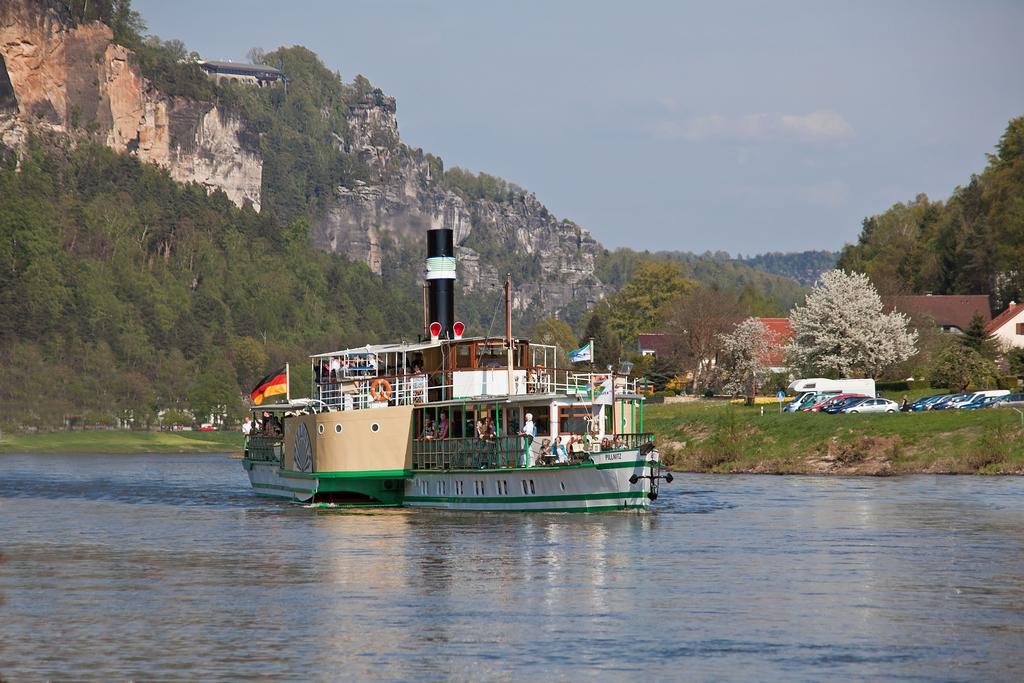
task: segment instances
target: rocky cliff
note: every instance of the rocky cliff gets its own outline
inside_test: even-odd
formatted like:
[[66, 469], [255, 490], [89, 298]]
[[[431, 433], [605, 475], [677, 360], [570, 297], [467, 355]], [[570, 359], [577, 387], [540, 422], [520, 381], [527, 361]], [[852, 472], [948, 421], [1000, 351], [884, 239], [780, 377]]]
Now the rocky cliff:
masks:
[[113, 41], [111, 29], [98, 21], [76, 25], [63, 13], [59, 4], [28, 0], [3, 0], [0, 4], [0, 143], [19, 150], [33, 128], [97, 140], [116, 150], [131, 153], [146, 161], [165, 167], [177, 181], [199, 183], [209, 190], [220, 189], [238, 206], [249, 204], [260, 210], [262, 164], [258, 136], [246, 122], [209, 104], [162, 95], [142, 76], [134, 53]]
[[532, 194], [516, 192], [501, 200], [473, 198], [445, 186], [439, 160], [402, 144], [398, 131], [395, 100], [377, 93], [362, 97], [350, 110], [351, 141], [343, 148], [374, 169], [376, 180], [337, 187], [334, 205], [322, 216], [313, 233], [314, 244], [323, 249], [365, 261], [373, 271], [381, 274], [389, 243], [422, 250], [423, 232], [434, 227], [450, 227], [455, 231], [459, 277], [464, 293], [497, 291], [507, 270], [517, 279], [513, 307], [539, 316], [589, 307], [609, 291], [594, 275], [596, 257], [601, 247], [587, 231], [569, 221], [556, 220]]

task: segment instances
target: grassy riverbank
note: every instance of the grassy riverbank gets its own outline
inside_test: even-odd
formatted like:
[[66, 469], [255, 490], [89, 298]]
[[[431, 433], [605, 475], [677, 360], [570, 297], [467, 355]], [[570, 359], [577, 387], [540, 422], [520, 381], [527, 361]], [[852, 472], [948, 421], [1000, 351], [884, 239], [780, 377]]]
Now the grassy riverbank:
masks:
[[1024, 431], [1019, 414], [1007, 408], [975, 411], [940, 411], [908, 414], [838, 415], [780, 413], [768, 405], [762, 417], [759, 407], [736, 406], [710, 401], [699, 402], [650, 406], [645, 413], [645, 431], [654, 431], [664, 460], [676, 471], [879, 475], [911, 473], [1024, 473]]
[[5, 433], [0, 441], [0, 453], [109, 453], [116, 454], [151, 453], [229, 452], [242, 450], [242, 436], [235, 432], [134, 432], [95, 430], [28, 434], [13, 434]]

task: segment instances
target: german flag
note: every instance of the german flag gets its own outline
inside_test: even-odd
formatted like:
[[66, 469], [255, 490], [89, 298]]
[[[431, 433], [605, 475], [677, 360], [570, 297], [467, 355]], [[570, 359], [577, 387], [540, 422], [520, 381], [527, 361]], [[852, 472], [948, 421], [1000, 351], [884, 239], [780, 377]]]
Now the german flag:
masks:
[[259, 405], [268, 397], [281, 394], [286, 394], [288, 390], [287, 381], [287, 374], [286, 367], [282, 367], [280, 370], [272, 373], [260, 380], [250, 394], [254, 404]]

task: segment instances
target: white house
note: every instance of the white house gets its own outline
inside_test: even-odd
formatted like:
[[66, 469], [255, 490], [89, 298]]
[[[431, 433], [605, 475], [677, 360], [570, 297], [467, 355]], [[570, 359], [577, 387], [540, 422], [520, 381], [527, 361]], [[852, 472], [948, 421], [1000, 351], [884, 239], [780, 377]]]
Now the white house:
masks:
[[1011, 301], [1006, 309], [986, 325], [986, 332], [994, 337], [998, 344], [1004, 348], [1017, 347], [1024, 347], [1024, 304], [1018, 304]]

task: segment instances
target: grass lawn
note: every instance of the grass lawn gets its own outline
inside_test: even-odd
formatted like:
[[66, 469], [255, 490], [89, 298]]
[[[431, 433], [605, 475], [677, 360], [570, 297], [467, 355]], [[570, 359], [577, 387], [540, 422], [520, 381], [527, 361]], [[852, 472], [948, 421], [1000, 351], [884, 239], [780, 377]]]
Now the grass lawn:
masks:
[[759, 407], [736, 406], [708, 400], [681, 404], [653, 405], [645, 410], [645, 431], [654, 431], [662, 458], [673, 468], [688, 471], [847, 474], [893, 474], [917, 472], [954, 473], [1024, 473], [1024, 432], [1019, 414], [1007, 408], [972, 411], [953, 410], [916, 413], [861, 415], [831, 415], [816, 413], [781, 413], [767, 405], [762, 417]]
[[91, 430], [87, 431], [53, 432], [30, 434], [17, 434], [5, 433], [0, 441], [0, 453], [154, 453], [217, 452], [242, 450], [242, 434], [231, 431], [227, 432], [136, 432]]

